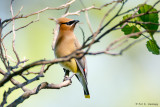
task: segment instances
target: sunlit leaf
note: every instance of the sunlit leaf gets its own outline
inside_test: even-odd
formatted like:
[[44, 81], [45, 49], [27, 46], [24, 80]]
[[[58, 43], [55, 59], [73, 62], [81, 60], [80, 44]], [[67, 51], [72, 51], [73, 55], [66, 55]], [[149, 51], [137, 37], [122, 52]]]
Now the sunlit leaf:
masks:
[[[124, 25], [125, 24], [119, 25], [124, 28], [120, 29], [123, 31], [125, 35], [127, 35], [133, 33], [140, 32], [140, 27], [141, 29], [140, 25], [133, 23], [127, 23]], [[140, 21], [139, 17], [137, 17], [130, 20], [131, 21], [135, 22], [136, 21]], [[132, 14], [129, 14], [125, 16], [124, 15], [123, 20], [124, 20], [132, 16]], [[134, 36], [130, 37], [135, 39], [139, 37], [140, 35], [136, 36]]]
[[[142, 26], [146, 29], [149, 34], [150, 32], [150, 35], [152, 35], [156, 32], [158, 28], [158, 25], [159, 21], [158, 23], [159, 18], [158, 17], [158, 13], [150, 13], [152, 14], [148, 14], [140, 16], [140, 18], [143, 22], [147, 22], [156, 23], [154, 24], [142, 24]], [[147, 11], [152, 12], [156, 12], [157, 10], [150, 5], [144, 4], [143, 5], [139, 5], [139, 11], [138, 12], [139, 14], [149, 12]]]
[[146, 42], [148, 43], [146, 45], [148, 49], [148, 51], [152, 52], [154, 54], [159, 55], [160, 54], [159, 49], [154, 41], [150, 40]]

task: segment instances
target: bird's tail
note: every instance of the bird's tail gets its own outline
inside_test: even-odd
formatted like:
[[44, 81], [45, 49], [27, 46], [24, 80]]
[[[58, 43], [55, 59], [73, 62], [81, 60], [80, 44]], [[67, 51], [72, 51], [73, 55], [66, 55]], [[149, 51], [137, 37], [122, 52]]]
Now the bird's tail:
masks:
[[83, 86], [84, 94], [85, 98], [90, 98], [90, 94], [89, 93], [87, 80], [85, 80], [85, 79], [81, 73], [77, 73], [79, 74], [76, 74], [76, 76], [82, 85]]
[[84, 92], [85, 98], [90, 98], [89, 89], [88, 91], [88, 86], [86, 84], [86, 89], [84, 89]]

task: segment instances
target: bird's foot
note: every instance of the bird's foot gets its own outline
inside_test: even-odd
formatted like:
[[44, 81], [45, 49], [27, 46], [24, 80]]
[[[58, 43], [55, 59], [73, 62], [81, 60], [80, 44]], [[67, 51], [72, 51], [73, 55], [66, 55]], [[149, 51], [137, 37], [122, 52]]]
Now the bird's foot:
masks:
[[63, 80], [64, 81], [70, 80], [72, 84], [71, 77], [67, 76], [65, 76]]
[[76, 74], [74, 73], [70, 78], [69, 75], [65, 75], [63, 81], [63, 82], [69, 80], [70, 80], [70, 83], [72, 83], [71, 78], [72, 80], [72, 77]]

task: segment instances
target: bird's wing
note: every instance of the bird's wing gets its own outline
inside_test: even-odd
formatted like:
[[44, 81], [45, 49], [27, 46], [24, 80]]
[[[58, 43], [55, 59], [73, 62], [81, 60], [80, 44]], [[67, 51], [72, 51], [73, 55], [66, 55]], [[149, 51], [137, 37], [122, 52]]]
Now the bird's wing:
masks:
[[81, 58], [83, 59], [76, 59], [76, 62], [80, 71], [82, 74], [87, 84], [87, 69], [85, 63], [87, 62], [83, 60], [86, 58]]
[[[87, 70], [88, 72], [87, 66], [86, 59], [87, 58], [83, 57], [80, 59], [76, 59], [77, 64], [80, 70], [84, 77], [87, 83]], [[75, 36], [75, 45], [76, 49], [82, 48], [81, 47], [81, 46], [79, 42]]]

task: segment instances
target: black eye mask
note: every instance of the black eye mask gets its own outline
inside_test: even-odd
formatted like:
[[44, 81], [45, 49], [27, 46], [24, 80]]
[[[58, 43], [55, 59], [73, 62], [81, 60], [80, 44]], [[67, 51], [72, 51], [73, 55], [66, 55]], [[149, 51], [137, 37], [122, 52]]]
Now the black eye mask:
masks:
[[73, 25], [71, 24], [75, 23], [74, 19], [73, 21], [70, 21], [65, 24], [69, 25]]
[[61, 24], [71, 25], [80, 21], [74, 20], [64, 23]]

